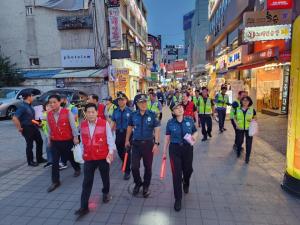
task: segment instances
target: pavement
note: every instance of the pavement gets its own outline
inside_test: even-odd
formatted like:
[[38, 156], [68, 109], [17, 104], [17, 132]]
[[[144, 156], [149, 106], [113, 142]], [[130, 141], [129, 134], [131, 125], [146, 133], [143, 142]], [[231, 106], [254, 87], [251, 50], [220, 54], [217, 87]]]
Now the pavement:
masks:
[[[232, 149], [233, 139], [233, 133], [230, 122], [225, 122], [228, 130], [222, 134], [217, 134], [217, 124], [214, 124], [213, 138], [204, 143], [198, 142], [194, 149], [194, 172], [191, 180], [190, 193], [184, 196], [183, 207], [180, 212], [175, 212], [173, 208], [174, 200], [170, 166], [168, 161], [167, 176], [163, 181], [159, 179], [161, 159], [161, 154], [155, 158], [153, 166], [153, 177], [151, 187], [152, 194], [147, 200], [141, 197], [133, 198], [130, 193], [133, 187], [133, 180], [123, 181], [120, 161], [117, 157], [111, 168], [111, 192], [113, 199], [107, 204], [101, 204], [101, 191], [102, 185], [100, 177], [96, 172], [94, 186], [89, 205], [91, 212], [85, 217], [78, 220], [74, 215], [74, 211], [79, 208], [82, 181], [83, 177], [73, 178], [71, 167], [61, 172], [62, 187], [49, 194], [45, 192], [50, 183], [51, 170], [40, 167], [34, 168], [23, 165], [15, 169], [11, 169], [0, 177], [0, 225], [19, 225], [23, 224], [34, 225], [74, 225], [100, 225], [104, 224], [115, 225], [119, 224], [126, 225], [146, 225], [150, 224], [165, 225], [292, 225], [300, 225], [300, 200], [284, 192], [280, 186], [283, 177], [285, 165], [285, 156], [262, 138], [255, 136], [250, 165], [244, 164], [244, 154], [241, 159], [237, 159]], [[0, 154], [6, 156], [5, 151], [22, 150], [22, 154], [24, 158], [24, 140], [10, 139], [13, 134], [8, 131], [1, 135], [1, 145]], [[164, 118], [162, 125], [163, 135], [167, 119]], [[9, 143], [15, 143], [14, 147], [9, 148]], [[7, 121], [1, 121], [0, 129], [2, 129], [2, 123]], [[16, 153], [17, 159], [20, 153]]]

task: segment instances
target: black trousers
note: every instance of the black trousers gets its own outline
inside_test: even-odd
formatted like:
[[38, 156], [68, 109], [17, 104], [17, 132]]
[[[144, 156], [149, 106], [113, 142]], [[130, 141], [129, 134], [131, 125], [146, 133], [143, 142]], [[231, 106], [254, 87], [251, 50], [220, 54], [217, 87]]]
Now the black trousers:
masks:
[[202, 130], [202, 134], [204, 138], [207, 138], [207, 135], [210, 134], [211, 134], [212, 130], [212, 119], [210, 115], [200, 115], [200, 121]]
[[36, 144], [36, 158], [37, 162], [41, 162], [42, 158], [43, 150], [43, 142], [39, 129], [35, 126], [31, 125], [33, 126], [26, 126], [22, 127], [23, 129], [22, 135], [24, 136], [26, 143], [26, 155], [28, 164], [33, 161], [33, 143], [35, 140]]
[[[118, 130], [116, 132], [116, 138], [115, 143], [117, 148], [118, 154], [123, 163], [124, 161], [126, 150], [125, 146], [126, 136], [126, 130], [122, 131]], [[131, 168], [131, 150], [129, 150], [128, 153], [128, 158], [125, 173], [130, 174]]]
[[226, 117], [226, 109], [224, 108], [225, 109], [218, 108], [217, 110], [219, 121], [219, 129], [220, 131], [223, 130]]
[[52, 175], [52, 181], [53, 183], [57, 183], [60, 181], [59, 178], [59, 161], [61, 156], [70, 161], [71, 164], [75, 171], [79, 171], [80, 170], [80, 166], [79, 163], [75, 162], [72, 150], [73, 146], [73, 140], [65, 141], [55, 141], [51, 140], [51, 148], [53, 155]]
[[193, 172], [193, 165], [192, 167], [193, 159], [193, 148], [191, 145], [187, 144], [182, 145], [178, 144], [173, 144], [171, 143], [169, 147], [170, 163], [171, 163], [172, 175], [173, 179], [174, 195], [176, 200], [181, 200], [182, 198], [182, 180], [186, 185], [190, 186], [190, 178]]
[[[153, 152], [152, 153], [153, 147], [154, 145], [153, 140], [148, 140], [146, 141], [133, 141], [132, 150], [132, 173], [134, 180], [135, 184], [142, 185], [142, 183], [144, 187], [149, 187], [151, 182], [152, 172]], [[143, 164], [145, 169], [144, 172], [144, 181], [143, 183], [140, 174], [140, 162], [142, 158], [143, 160]]]
[[105, 159], [104, 160], [86, 161], [84, 164], [84, 178], [82, 187], [81, 202], [81, 208], [88, 208], [88, 203], [91, 193], [93, 185], [95, 170], [99, 169], [103, 184], [102, 193], [104, 194], [108, 194], [110, 189], [110, 175], [109, 177], [110, 166]]
[[237, 155], [239, 156], [241, 153], [242, 147], [244, 140], [245, 137], [246, 139], [246, 160], [249, 160], [250, 158], [251, 151], [252, 147], [253, 137], [250, 137], [249, 135], [249, 131], [247, 130], [241, 130], [237, 129], [236, 131], [237, 135]]
[[237, 127], [235, 122], [234, 119], [231, 119], [231, 122], [235, 132], [235, 139], [234, 143], [237, 147]]

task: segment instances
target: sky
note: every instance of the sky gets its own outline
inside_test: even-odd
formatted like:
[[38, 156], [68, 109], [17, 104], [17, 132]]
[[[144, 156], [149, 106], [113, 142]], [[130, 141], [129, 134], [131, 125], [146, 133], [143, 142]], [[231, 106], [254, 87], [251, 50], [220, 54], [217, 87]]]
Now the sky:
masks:
[[189, 12], [195, 8], [195, 0], [143, 0], [146, 4], [148, 12], [148, 33], [155, 35], [161, 34], [162, 38], [163, 46], [167, 44], [183, 44], [184, 42], [183, 19], [183, 15]]

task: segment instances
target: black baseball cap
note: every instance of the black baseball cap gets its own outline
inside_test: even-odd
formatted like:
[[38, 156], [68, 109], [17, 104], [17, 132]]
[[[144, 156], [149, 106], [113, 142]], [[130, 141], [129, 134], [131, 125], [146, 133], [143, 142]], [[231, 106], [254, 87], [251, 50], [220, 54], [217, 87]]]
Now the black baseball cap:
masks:
[[138, 95], [137, 96], [137, 100], [135, 101], [140, 102], [144, 102], [148, 100], [147, 95], [145, 94], [140, 94]]
[[103, 99], [103, 100], [112, 102], [113, 100], [111, 96], [109, 96]]
[[122, 99], [127, 99], [127, 97], [125, 93], [119, 92], [117, 96], [117, 100]]
[[174, 102], [176, 103], [172, 103], [170, 107], [172, 111], [177, 107], [181, 105], [182, 106], [183, 105], [182, 102]]

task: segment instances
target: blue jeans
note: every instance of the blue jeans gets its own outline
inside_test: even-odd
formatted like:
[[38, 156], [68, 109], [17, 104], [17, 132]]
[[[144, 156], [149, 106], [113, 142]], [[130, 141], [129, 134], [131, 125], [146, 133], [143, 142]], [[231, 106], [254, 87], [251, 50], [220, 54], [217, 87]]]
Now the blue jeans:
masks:
[[46, 151], [47, 159], [48, 163], [52, 163], [53, 161], [53, 154], [49, 145], [48, 144], [48, 137], [43, 133], [42, 132], [43, 136], [44, 142], [46, 146], [45, 149], [46, 147]]

